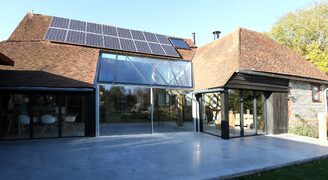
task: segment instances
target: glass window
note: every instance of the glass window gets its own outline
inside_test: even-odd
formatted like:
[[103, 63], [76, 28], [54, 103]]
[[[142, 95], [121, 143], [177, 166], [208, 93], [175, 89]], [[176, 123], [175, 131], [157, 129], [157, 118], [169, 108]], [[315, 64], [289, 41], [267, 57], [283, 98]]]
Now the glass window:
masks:
[[177, 90], [157, 89], [153, 89], [154, 99], [154, 108], [153, 119], [154, 123], [153, 128], [154, 126], [154, 132], [170, 132], [185, 131], [189, 131], [193, 129], [193, 124], [191, 112], [191, 102], [189, 106], [187, 104], [188, 101], [192, 101], [181, 91]]
[[172, 43], [175, 48], [187, 49], [191, 49], [190, 48], [186, 42], [182, 39], [170, 38], [171, 43]]
[[60, 129], [61, 131], [61, 136], [85, 136], [85, 118], [86, 109], [83, 95], [66, 96], [52, 95], [47, 94], [41, 95], [13, 94], [6, 94], [4, 93], [0, 95], [0, 127], [1, 139], [18, 139], [41, 138], [47, 138], [60, 137]]
[[257, 134], [265, 134], [266, 132], [266, 124], [264, 112], [264, 108], [265, 98], [262, 92], [256, 92], [255, 94], [256, 98], [256, 102], [257, 118], [256, 116], [257, 123], [256, 121], [257, 127], [256, 125], [257, 130]]
[[84, 96], [75, 96], [71, 95], [73, 96], [67, 96], [63, 97], [63, 104], [61, 114], [62, 112], [62, 135], [63, 137], [72, 136], [85, 136], [85, 124], [86, 114], [84, 110], [85, 108], [85, 100]]
[[127, 61], [117, 61], [117, 66], [116, 71], [115, 78], [114, 82], [122, 83], [137, 84], [150, 84], [150, 82], [146, 80], [146, 79], [142, 77], [141, 73], [139, 73], [137, 69], [133, 65], [131, 62]]
[[320, 102], [320, 86], [316, 85], [312, 85], [312, 98], [313, 102]]
[[192, 86], [191, 82], [191, 65], [190, 63], [186, 63], [179, 61], [172, 61], [171, 64], [173, 72], [175, 75], [175, 77], [178, 82], [179, 86], [187, 87], [191, 87]]
[[151, 133], [150, 100], [150, 88], [146, 88], [127, 86], [113, 86], [105, 85], [100, 87], [100, 128], [100, 135], [109, 135], [128, 134], [147, 133]]
[[100, 62], [100, 66], [98, 76], [98, 81], [102, 82], [113, 83], [132, 84], [149, 85], [153, 85], [175, 87], [179, 87], [192, 88], [192, 75], [191, 62], [184, 61], [180, 60], [168, 60], [149, 58], [144, 58], [132, 56], [127, 56], [108, 54], [106, 53], [101, 56]]
[[58, 101], [57, 96], [51, 95], [34, 95], [30, 97], [31, 99], [31, 113], [34, 121], [33, 122], [33, 138], [38, 138], [59, 137], [59, 129], [58, 131], [59, 125], [59, 105]]
[[254, 116], [254, 96], [253, 91], [245, 90], [243, 90], [242, 99], [243, 97], [243, 125], [244, 135], [255, 135], [256, 133], [256, 127]]
[[214, 135], [221, 136], [221, 96], [220, 92], [216, 92], [218, 93], [209, 93], [203, 94], [202, 98], [203, 104], [202, 102], [203, 107], [201, 108], [203, 108], [202, 112], [203, 112], [202, 118], [203, 132], [209, 133]]
[[[153, 60], [155, 61], [152, 61], [153, 66], [157, 76], [156, 79], [158, 79], [162, 78], [164, 80], [158, 84], [155, 80], [154, 83], [155, 84], [167, 86], [178, 86], [178, 84], [172, 71], [171, 66], [169, 61], [162, 60], [164, 61], [159, 61]], [[163, 81], [164, 83], [164, 84], [162, 83]]]
[[4, 139], [26, 139], [30, 138], [30, 131], [31, 127], [30, 126], [31, 120], [32, 118], [34, 122], [35, 121], [29, 111], [30, 103], [30, 99], [28, 95], [18, 94], [1, 94], [0, 97], [0, 116], [1, 138]]
[[[260, 92], [248, 90], [235, 90], [229, 89], [229, 123], [230, 137], [247, 136], [249, 135], [264, 134], [266, 133], [266, 125], [264, 109], [265, 97], [263, 96], [263, 92]], [[256, 112], [255, 110], [256, 107]]]
[[229, 89], [228, 93], [229, 99], [229, 106], [228, 104], [229, 110], [229, 136], [232, 137], [237, 137], [241, 136], [241, 113], [241, 103], [240, 90], [237, 90]]
[[100, 69], [99, 74], [98, 80], [102, 82], [108, 82], [112, 83], [114, 79], [114, 73], [116, 69], [115, 67], [116, 67], [115, 61], [114, 59], [102, 58], [101, 61]]

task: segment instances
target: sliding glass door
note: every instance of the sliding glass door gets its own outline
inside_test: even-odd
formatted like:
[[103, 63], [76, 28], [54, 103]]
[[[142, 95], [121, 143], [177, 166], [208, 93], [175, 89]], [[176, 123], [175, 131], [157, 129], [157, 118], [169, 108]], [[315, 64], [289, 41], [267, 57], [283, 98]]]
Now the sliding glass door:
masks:
[[181, 90], [154, 88], [126, 85], [99, 85], [99, 135], [112, 135], [135, 134], [142, 134], [162, 132], [168, 132], [191, 131], [193, 130], [193, 122], [191, 113], [191, 99]]
[[265, 127], [266, 125], [264, 113], [264, 98], [263, 93], [258, 91], [244, 90], [229, 89], [229, 136], [232, 137], [246, 136], [260, 134], [265, 134]]
[[222, 116], [221, 107], [221, 95], [220, 91], [215, 93], [207, 93], [202, 95], [202, 106], [203, 104], [202, 111], [202, 130], [203, 132], [219, 136], [221, 136], [221, 114]]
[[106, 86], [100, 86], [100, 99], [99, 107], [100, 111], [100, 135], [107, 135], [130, 134], [147, 133], [151, 133], [150, 101], [150, 88], [145, 88], [130, 86]]
[[188, 100], [190, 103], [190, 99], [182, 92], [178, 90], [160, 89], [153, 89], [153, 104], [154, 108], [153, 115], [153, 127], [154, 132], [172, 132], [185, 131], [189, 131], [193, 130], [193, 121], [191, 115], [191, 103], [188, 104]]
[[30, 93], [23, 94], [2, 93], [0, 96], [0, 125], [1, 139], [21, 139], [44, 138], [68, 137], [75, 136], [85, 136], [85, 123], [88, 112], [86, 110], [85, 95], [63, 95], [42, 93], [38, 94], [29, 92]]

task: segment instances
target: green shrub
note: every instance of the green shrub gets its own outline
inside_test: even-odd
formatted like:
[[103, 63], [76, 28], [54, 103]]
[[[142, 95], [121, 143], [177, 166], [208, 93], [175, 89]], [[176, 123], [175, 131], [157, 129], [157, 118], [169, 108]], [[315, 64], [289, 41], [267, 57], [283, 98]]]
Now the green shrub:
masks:
[[318, 138], [318, 128], [316, 126], [303, 124], [304, 125], [298, 125], [294, 127], [290, 127], [289, 129], [289, 133], [297, 135], [306, 136], [316, 138]]
[[[318, 127], [313, 125], [311, 125], [308, 123], [312, 121], [308, 120], [305, 119], [305, 118], [298, 114], [295, 114], [295, 117], [299, 120], [300, 124], [289, 128], [288, 132], [292, 134], [298, 135], [311, 137], [316, 138], [318, 138]], [[311, 109], [309, 109], [309, 111], [314, 111]]]

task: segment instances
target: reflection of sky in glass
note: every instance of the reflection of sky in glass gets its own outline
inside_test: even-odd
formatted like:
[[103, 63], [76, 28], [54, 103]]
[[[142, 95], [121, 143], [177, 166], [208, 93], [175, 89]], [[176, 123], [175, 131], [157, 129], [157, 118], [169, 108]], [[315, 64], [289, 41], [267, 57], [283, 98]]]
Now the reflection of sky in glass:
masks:
[[191, 62], [184, 61], [180, 60], [166, 60], [150, 58], [131, 56], [113, 54], [103, 53], [101, 55], [99, 72], [98, 73], [98, 81], [108, 83], [136, 84], [145, 85], [153, 85], [173, 87], [192, 87], [192, 75]]

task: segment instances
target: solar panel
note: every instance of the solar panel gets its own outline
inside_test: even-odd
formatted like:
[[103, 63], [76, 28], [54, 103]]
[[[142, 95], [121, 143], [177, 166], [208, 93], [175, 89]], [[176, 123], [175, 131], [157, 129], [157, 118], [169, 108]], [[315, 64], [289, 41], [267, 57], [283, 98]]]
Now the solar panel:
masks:
[[187, 49], [191, 49], [190, 48], [186, 42], [182, 39], [172, 38], [170, 38], [171, 43], [172, 43], [175, 48]]
[[102, 36], [104, 37], [104, 47], [106, 48], [113, 49], [117, 49], [117, 50], [121, 49], [120, 46], [119, 39], [115, 37], [106, 36]]
[[156, 36], [159, 42], [163, 44], [171, 45], [171, 44], [167, 37], [163, 35], [156, 34]]
[[135, 41], [136, 47], [138, 52], [145, 53], [151, 53], [150, 47], [149, 47], [147, 42], [141, 41], [137, 41], [137, 40]]
[[119, 38], [122, 50], [129, 51], [133, 51], [135, 52], [136, 50], [133, 40], [125, 39], [120, 38], [120, 40]]
[[86, 45], [94, 46], [99, 47], [103, 47], [103, 43], [102, 36], [100, 35], [87, 33], [86, 36]]
[[85, 43], [85, 33], [76, 31], [68, 31], [67, 38], [66, 37], [66, 42], [68, 42], [78, 44], [84, 45]]
[[52, 22], [51, 20], [51, 25], [49, 26], [53, 27], [64, 28], [68, 28], [69, 23], [69, 19], [57, 17], [53, 17]]
[[162, 49], [160, 44], [154, 43], [149, 43], [149, 45], [151, 49], [154, 54], [162, 55], [166, 55], [163, 49]]
[[168, 56], [179, 57], [180, 56], [178, 52], [177, 52], [175, 48], [170, 45], [161, 45], [164, 50]]
[[79, 21], [75, 20], [71, 20], [70, 23], [69, 29], [83, 31], [87, 30], [86, 29], [86, 22]]
[[118, 36], [117, 33], [116, 27], [111, 26], [103, 25], [103, 34], [105, 35]]
[[117, 28], [118, 33], [119, 37], [127, 38], [132, 39], [132, 37], [129, 29], [119, 28]]
[[102, 34], [102, 25], [93, 23], [89, 23], [88, 21], [87, 26], [87, 32], [98, 33], [98, 34]]
[[141, 40], [145, 40], [145, 38], [142, 32], [140, 31], [135, 30], [131, 30], [131, 32], [133, 39]]
[[[175, 57], [180, 57], [179, 53], [176, 50], [172, 45], [174, 43], [175, 46], [179, 48], [185, 48], [182, 43], [177, 41], [173, 39], [169, 40], [167, 36], [153, 33], [116, 27], [107, 25], [103, 25], [94, 23], [75, 20], [57, 17], [53, 17], [46, 33], [44, 39], [52, 41], [63, 42], [63, 43], [83, 45], [124, 51], [128, 51], [159, 55]], [[176, 39], [179, 40], [185, 42], [181, 39]]]
[[65, 42], [65, 38], [66, 36], [67, 30], [65, 30], [61, 29], [49, 28], [45, 36], [45, 39], [48, 40], [63, 42]]
[[155, 34], [147, 32], [144, 32], [145, 37], [147, 41], [154, 42], [158, 42], [156, 37]]

